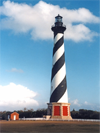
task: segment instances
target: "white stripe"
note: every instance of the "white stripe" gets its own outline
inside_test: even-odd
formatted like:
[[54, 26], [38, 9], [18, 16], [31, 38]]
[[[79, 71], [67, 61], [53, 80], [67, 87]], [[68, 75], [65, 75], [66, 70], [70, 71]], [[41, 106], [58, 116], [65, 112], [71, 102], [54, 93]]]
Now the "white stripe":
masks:
[[62, 33], [58, 33], [55, 37], [54, 40], [54, 44], [64, 35]]
[[67, 88], [66, 91], [64, 94], [57, 103], [68, 103], [68, 97]]
[[64, 51], [64, 43], [56, 52], [53, 57], [53, 61], [52, 65], [54, 65], [59, 58], [63, 55]]
[[64, 78], [66, 74], [65, 62], [64, 64], [61, 68], [56, 74], [53, 78], [51, 84], [51, 95], [52, 93], [55, 89], [62, 81]]

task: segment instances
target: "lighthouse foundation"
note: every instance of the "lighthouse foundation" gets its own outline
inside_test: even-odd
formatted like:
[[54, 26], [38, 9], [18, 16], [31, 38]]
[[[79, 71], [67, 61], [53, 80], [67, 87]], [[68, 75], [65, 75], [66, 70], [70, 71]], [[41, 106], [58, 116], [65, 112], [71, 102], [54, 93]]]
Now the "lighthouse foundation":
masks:
[[61, 119], [72, 120], [72, 118], [70, 114], [70, 103], [58, 103], [52, 102], [54, 103], [48, 103], [48, 106], [47, 115], [52, 117], [49, 118], [54, 119]]

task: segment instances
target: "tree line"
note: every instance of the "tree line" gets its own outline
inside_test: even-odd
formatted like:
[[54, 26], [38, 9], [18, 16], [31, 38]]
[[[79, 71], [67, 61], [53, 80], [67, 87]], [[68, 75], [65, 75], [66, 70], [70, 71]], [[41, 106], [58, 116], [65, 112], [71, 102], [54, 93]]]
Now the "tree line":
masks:
[[75, 111], [74, 108], [71, 112], [71, 114], [72, 118], [77, 119], [100, 119], [100, 112], [91, 110], [81, 109], [79, 111]]
[[[74, 108], [71, 112], [71, 114], [72, 118], [77, 119], [100, 119], [100, 112], [91, 110], [81, 109], [79, 111], [75, 111]], [[47, 109], [39, 109], [35, 111], [33, 109], [27, 110], [25, 107], [24, 110], [20, 110], [16, 111], [17, 110], [13, 111], [19, 113], [19, 118], [40, 118], [44, 116], [42, 115], [47, 115]], [[9, 111], [1, 111], [0, 114], [0, 119], [3, 120], [7, 120], [9, 114], [13, 113]]]

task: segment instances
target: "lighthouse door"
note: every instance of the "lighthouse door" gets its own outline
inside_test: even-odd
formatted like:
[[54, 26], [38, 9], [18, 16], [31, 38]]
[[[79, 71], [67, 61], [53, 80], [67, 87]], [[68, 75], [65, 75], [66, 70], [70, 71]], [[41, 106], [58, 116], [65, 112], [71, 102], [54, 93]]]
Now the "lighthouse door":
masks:
[[16, 115], [14, 115], [14, 120], [16, 120]]

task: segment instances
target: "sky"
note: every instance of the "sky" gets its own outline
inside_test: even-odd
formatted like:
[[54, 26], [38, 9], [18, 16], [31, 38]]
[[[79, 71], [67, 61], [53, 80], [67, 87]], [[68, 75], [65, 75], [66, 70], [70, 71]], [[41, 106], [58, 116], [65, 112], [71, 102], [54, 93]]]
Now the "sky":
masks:
[[23, 110], [24, 108], [31, 109], [35, 110], [43, 108], [47, 108], [47, 103], [49, 103], [50, 96], [51, 82], [52, 58], [53, 47], [54, 39], [53, 32], [51, 31], [51, 27], [55, 22], [55, 18], [59, 13], [63, 18], [63, 23], [67, 28], [64, 34], [65, 56], [67, 79], [67, 86], [69, 103], [71, 103], [70, 107], [72, 111], [73, 110], [86, 109], [100, 111], [100, 101], [99, 97], [100, 93], [99, 89], [100, 87], [100, 80], [99, 76], [100, 72], [99, 65], [100, 53], [99, 55], [100, 35], [100, 16], [100, 4], [99, 0], [46, 0], [42, 1], [36, 0], [1, 0], [0, 3], [0, 111], [4, 111]]

